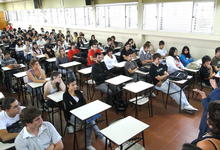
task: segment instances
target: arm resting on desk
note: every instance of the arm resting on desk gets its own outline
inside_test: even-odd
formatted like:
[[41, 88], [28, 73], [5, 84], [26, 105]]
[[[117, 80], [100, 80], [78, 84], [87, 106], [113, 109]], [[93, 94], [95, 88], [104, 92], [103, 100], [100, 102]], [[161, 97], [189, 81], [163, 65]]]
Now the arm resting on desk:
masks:
[[0, 138], [3, 142], [13, 139], [15, 139], [18, 134], [19, 133], [9, 133], [6, 129], [2, 129], [1, 131], [0, 129]]

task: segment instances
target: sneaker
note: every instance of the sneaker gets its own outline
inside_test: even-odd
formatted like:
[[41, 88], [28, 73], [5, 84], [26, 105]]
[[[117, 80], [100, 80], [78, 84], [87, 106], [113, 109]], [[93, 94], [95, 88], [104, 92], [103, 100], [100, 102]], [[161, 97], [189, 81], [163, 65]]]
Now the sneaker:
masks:
[[194, 111], [198, 111], [198, 109], [190, 105], [187, 105], [186, 107], [185, 105], [183, 109], [186, 110]]
[[67, 129], [68, 133], [74, 133], [74, 129], [73, 126], [68, 126]]
[[86, 149], [89, 150], [96, 150], [91, 144], [89, 147], [88, 145]]

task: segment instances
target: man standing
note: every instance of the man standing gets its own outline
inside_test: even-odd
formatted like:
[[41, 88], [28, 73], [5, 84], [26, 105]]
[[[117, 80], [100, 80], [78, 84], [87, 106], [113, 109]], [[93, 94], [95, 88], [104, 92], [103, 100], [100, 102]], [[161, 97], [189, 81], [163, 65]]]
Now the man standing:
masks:
[[22, 122], [25, 126], [15, 139], [15, 146], [17, 150], [62, 150], [63, 148], [63, 144], [61, 138], [61, 137], [53, 125], [50, 123], [42, 120], [41, 113], [42, 112], [38, 109], [33, 107], [28, 107], [24, 109], [23, 109], [21, 113], [20, 118]]

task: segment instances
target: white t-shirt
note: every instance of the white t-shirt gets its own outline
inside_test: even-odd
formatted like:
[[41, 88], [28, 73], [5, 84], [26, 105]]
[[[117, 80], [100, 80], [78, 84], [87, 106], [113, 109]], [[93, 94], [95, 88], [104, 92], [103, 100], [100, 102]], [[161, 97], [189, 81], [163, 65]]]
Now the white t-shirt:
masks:
[[[7, 127], [20, 120], [20, 114], [18, 114], [14, 117], [13, 118], [9, 117], [5, 111], [1, 111], [0, 114], [0, 130], [3, 129], [7, 129]], [[24, 106], [20, 106], [21, 108], [21, 110], [25, 108]]]
[[158, 53], [162, 56], [166, 56], [167, 52], [166, 49], [162, 48], [164, 49], [158, 49], [156, 53]]
[[20, 118], [20, 114], [18, 114], [14, 117], [13, 118], [9, 117], [5, 111], [1, 111], [0, 114], [0, 130], [3, 129], [7, 129], [7, 127], [18, 121]]
[[104, 56], [104, 61], [106, 66], [108, 70], [112, 69], [114, 66], [114, 65], [118, 63], [116, 58], [113, 54], [112, 57], [114, 58], [110, 58], [107, 54]]

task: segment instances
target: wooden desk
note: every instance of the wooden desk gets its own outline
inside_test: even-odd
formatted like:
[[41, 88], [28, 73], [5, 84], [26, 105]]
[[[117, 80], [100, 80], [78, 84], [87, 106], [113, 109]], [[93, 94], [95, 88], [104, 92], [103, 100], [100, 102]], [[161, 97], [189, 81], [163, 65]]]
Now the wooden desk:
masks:
[[[100, 131], [104, 136], [112, 142], [120, 146], [120, 150], [123, 150], [123, 146], [122, 144], [126, 142], [138, 134], [142, 133], [142, 138], [141, 138], [135, 142], [139, 142], [141, 140], [143, 141], [143, 145], [145, 148], [144, 139], [144, 129], [145, 131], [148, 127], [149, 129], [149, 125], [144, 123], [130, 116], [127, 117], [116, 122], [105, 128]], [[107, 150], [107, 144], [105, 144], [105, 149]]]

